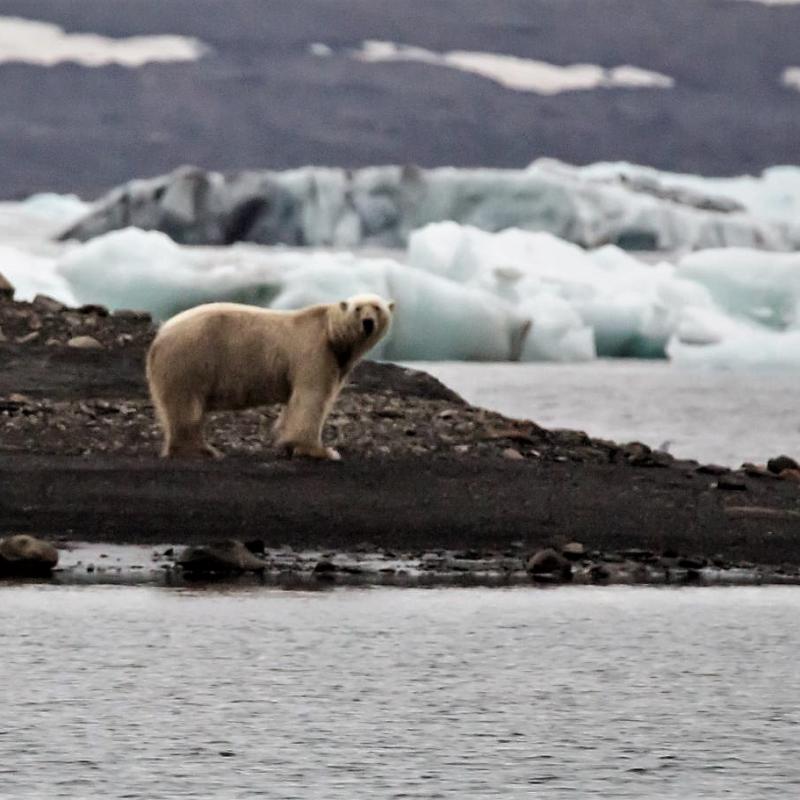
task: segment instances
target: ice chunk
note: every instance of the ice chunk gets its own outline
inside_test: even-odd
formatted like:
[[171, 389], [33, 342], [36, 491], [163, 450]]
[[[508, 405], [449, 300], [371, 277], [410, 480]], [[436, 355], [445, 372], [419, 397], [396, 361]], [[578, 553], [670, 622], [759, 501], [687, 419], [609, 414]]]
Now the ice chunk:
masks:
[[75, 304], [75, 298], [67, 282], [55, 272], [53, 258], [40, 256], [13, 246], [0, 244], [0, 273], [6, 277], [15, 288], [15, 299], [31, 301], [37, 294], [46, 294], [68, 304]]
[[669, 343], [667, 350], [670, 359], [681, 364], [699, 364], [721, 367], [800, 367], [800, 331], [796, 330], [779, 332], [751, 325], [742, 325], [735, 332], [729, 331], [725, 337], [716, 343], [698, 346], [676, 338]]
[[747, 318], [772, 328], [800, 327], [800, 254], [765, 253], [749, 249], [728, 248], [701, 252], [686, 256], [678, 264], [678, 275], [706, 287], [716, 304], [731, 315]]

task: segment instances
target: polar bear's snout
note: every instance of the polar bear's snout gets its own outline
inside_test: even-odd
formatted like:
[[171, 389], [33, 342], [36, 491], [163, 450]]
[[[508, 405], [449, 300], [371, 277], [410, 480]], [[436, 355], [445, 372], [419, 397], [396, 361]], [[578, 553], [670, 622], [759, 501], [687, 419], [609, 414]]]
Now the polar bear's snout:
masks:
[[368, 336], [372, 334], [375, 328], [375, 321], [370, 318], [364, 318], [362, 321], [362, 326], [365, 333]]

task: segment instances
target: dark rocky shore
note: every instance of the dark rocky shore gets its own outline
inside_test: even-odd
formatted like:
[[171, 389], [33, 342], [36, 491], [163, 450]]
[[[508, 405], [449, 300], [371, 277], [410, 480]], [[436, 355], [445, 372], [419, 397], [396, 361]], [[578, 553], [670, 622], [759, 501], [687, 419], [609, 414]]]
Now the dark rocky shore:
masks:
[[679, 460], [638, 443], [617, 444], [574, 431], [544, 430], [529, 420], [514, 420], [471, 406], [429, 375], [387, 364], [365, 363], [358, 367], [329, 420], [325, 439], [343, 453], [343, 462], [322, 464], [282, 458], [269, 444], [268, 433], [276, 408], [212, 416], [208, 438], [227, 455], [222, 461], [164, 462], [156, 456], [160, 439], [143, 379], [144, 352], [155, 331], [147, 315], [130, 311], [111, 314], [97, 305], [70, 310], [45, 297], [28, 304], [3, 298], [0, 307], [0, 537], [26, 532], [69, 548], [68, 542], [147, 546], [136, 555], [111, 559], [99, 549], [93, 558], [61, 558], [63, 576], [120, 577], [132, 565], [150, 576], [175, 576], [180, 547], [231, 539], [251, 543], [259, 579], [278, 584], [393, 583], [416, 585], [450, 581], [501, 583], [560, 580], [677, 583], [685, 582], [800, 581], [800, 474], [791, 460], [736, 470]]

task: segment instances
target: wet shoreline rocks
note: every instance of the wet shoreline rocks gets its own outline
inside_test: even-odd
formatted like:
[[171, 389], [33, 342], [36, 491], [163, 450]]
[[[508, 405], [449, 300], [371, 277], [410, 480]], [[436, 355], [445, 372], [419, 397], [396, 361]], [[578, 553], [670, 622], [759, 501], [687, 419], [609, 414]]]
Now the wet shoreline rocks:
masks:
[[508, 587], [603, 586], [707, 586], [779, 584], [800, 586], [800, 568], [788, 565], [758, 566], [749, 562], [731, 563], [720, 557], [709, 559], [670, 552], [657, 553], [634, 548], [612, 554], [587, 550], [578, 558], [568, 558], [569, 549], [546, 548], [528, 556], [524, 551], [514, 552], [441, 550], [413, 552], [395, 552], [367, 544], [356, 550], [296, 550], [287, 546], [253, 548], [252, 543], [229, 540], [184, 548], [59, 542], [60, 564], [52, 570], [1, 577], [36, 577], [64, 585], [111, 584], [169, 586], [261, 586], [277, 588], [310, 590], [340, 587], [389, 587], [412, 588], [459, 586]]

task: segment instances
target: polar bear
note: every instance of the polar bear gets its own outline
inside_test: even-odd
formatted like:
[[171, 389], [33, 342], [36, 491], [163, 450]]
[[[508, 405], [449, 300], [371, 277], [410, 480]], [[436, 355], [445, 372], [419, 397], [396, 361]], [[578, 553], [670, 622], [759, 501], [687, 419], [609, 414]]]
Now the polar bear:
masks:
[[277, 402], [286, 404], [275, 425], [278, 445], [292, 455], [339, 461], [338, 451], [322, 446], [321, 435], [324, 423], [347, 375], [361, 357], [388, 332], [395, 304], [375, 295], [365, 293], [334, 304], [321, 304], [294, 311], [280, 311], [233, 303], [203, 304], [175, 316], [162, 325], [147, 354], [147, 378], [156, 413], [165, 435], [163, 457], [221, 455], [203, 440], [203, 417], [207, 411], [241, 409]]

